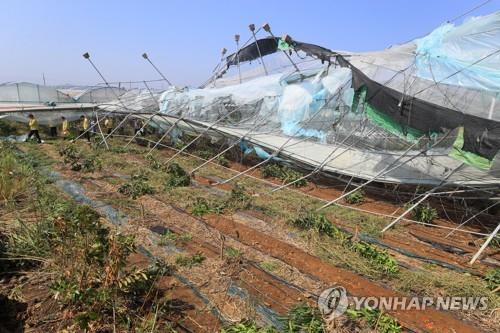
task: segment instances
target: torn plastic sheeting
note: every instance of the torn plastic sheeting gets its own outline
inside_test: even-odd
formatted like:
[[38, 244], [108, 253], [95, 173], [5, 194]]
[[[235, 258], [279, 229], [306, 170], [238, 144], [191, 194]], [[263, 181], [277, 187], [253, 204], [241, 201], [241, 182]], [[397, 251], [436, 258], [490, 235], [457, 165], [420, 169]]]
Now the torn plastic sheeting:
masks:
[[278, 117], [281, 123], [281, 128], [284, 134], [291, 136], [300, 136], [315, 137], [323, 141], [327, 138], [324, 132], [314, 129], [309, 129], [302, 127], [301, 122], [306, 121], [312, 117], [320, 108], [324, 106], [326, 98], [326, 90], [322, 89], [318, 91], [318, 83], [312, 82], [303, 82], [301, 85], [295, 84], [286, 86], [280, 99], [279, 107], [277, 111]]
[[96, 210], [103, 215], [112, 223], [116, 225], [122, 225], [128, 223], [128, 218], [119, 212], [109, 205], [103, 203], [99, 201], [94, 200], [85, 195], [85, 191], [82, 186], [76, 183], [66, 180], [62, 179], [59, 173], [55, 172], [50, 172], [49, 178], [55, 180], [55, 185], [73, 198], [76, 202], [88, 205]]
[[13, 142], [22, 142], [26, 141], [27, 137], [27, 134], [23, 134], [21, 135], [12, 135], [5, 137], [0, 137], [1, 142], [2, 141]]
[[[259, 303], [255, 305], [255, 309], [257, 313], [261, 319], [261, 323], [267, 326], [273, 326], [281, 332], [284, 328], [283, 323], [280, 316], [276, 312], [270, 308], [262, 304]], [[233, 283], [231, 283], [228, 289], [228, 294], [239, 297], [240, 298], [246, 300], [249, 298], [248, 292], [244, 289], [238, 286]]]
[[[266, 160], [273, 156], [260, 147], [256, 145], [249, 145], [246, 141], [242, 140], [240, 143], [240, 147], [245, 157], [253, 152], [255, 152], [260, 159]], [[271, 158], [276, 161], [284, 161], [280, 158], [275, 156]]]
[[[222, 119], [221, 115], [226, 114], [235, 107], [240, 109], [242, 123], [238, 124], [231, 123], [231, 126], [248, 126], [252, 119], [261, 118], [267, 119], [269, 123], [261, 129], [265, 130], [279, 126], [283, 133], [290, 136], [313, 137], [321, 141], [326, 141], [329, 129], [323, 130], [324, 124], [333, 123], [335, 119], [334, 109], [340, 107], [350, 108], [353, 99], [354, 93], [351, 87], [352, 75], [350, 68], [339, 68], [329, 69], [315, 70], [310, 73], [312, 77], [303, 78], [303, 73], [298, 77], [278, 74], [261, 77], [243, 83], [222, 88], [181, 90], [173, 88], [163, 93], [161, 98], [162, 112], [181, 118], [210, 122]], [[311, 117], [316, 117], [316, 126], [307, 126], [311, 121]]]

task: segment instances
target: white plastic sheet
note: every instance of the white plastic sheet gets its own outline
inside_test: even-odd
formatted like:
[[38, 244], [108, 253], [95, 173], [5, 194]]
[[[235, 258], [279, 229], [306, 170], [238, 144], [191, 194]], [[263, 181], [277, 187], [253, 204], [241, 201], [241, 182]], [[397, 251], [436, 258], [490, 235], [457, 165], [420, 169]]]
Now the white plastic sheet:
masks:
[[482, 90], [500, 91], [500, 11], [486, 16], [471, 18], [459, 26], [449, 23], [442, 25], [427, 36], [415, 41], [417, 45], [416, 56], [417, 73], [419, 77], [443, 83]]

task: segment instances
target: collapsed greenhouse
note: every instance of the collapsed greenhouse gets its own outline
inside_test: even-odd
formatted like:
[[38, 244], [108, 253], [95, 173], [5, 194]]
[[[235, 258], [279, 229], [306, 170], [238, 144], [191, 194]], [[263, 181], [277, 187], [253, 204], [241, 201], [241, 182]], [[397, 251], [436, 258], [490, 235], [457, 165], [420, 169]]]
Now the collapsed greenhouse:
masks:
[[[161, 256], [163, 251], [177, 255], [185, 250], [197, 250], [188, 263], [178, 260], [190, 270], [204, 260], [199, 249], [208, 257], [238, 263], [252, 272], [252, 283], [238, 284], [231, 274], [223, 274], [228, 290], [217, 295], [218, 281], [194, 283], [179, 275], [175, 278], [189, 286], [218, 323], [231, 321], [224, 315], [227, 294], [248, 301], [252, 288], [268, 288], [284, 303], [299, 295], [318, 298], [317, 292], [334, 283], [345, 283], [354, 293], [383, 295], [387, 290], [421, 295], [421, 291], [397, 284], [411, 276], [409, 284], [425, 280], [423, 276], [437, 267], [455, 276], [482, 279], [489, 267], [498, 267], [500, 174], [500, 12], [471, 19], [458, 26], [448, 22], [423, 37], [376, 52], [347, 52], [299, 41], [288, 35], [276, 37], [267, 23], [258, 29], [250, 25], [251, 37], [240, 47], [238, 34], [236, 51], [228, 55], [223, 48], [221, 60], [206, 81], [197, 88], [173, 86], [144, 53], [162, 79], [125, 84], [108, 83], [86, 52], [85, 56], [104, 82], [92, 87], [52, 87], [26, 83], [5, 83], [0, 85], [0, 120], [27, 123], [33, 114], [42, 126], [56, 127], [64, 118], [74, 123], [84, 116], [92, 120], [90, 128], [77, 128], [79, 133], [56, 148], [52, 143], [39, 149], [49, 162], [41, 168], [53, 185], [74, 202], [92, 207], [116, 228], [137, 233], [141, 246], [139, 252], [149, 259]], [[474, 333], [474, 325], [437, 311], [427, 312], [394, 312], [405, 329], [421, 332], [441, 332], [443, 328]], [[258, 316], [267, 324], [281, 326], [276, 309], [281, 302], [265, 301], [255, 299]], [[261, 258], [279, 260], [287, 270], [282, 276], [253, 262]], [[226, 250], [227, 242], [252, 254], [252, 259], [245, 263], [240, 249]], [[482, 312], [478, 317], [483, 328], [492, 328], [491, 318]], [[12, 152], [22, 157], [36, 149], [28, 145]], [[89, 145], [78, 145], [88, 131], [94, 132]], [[15, 134], [0, 141], [23, 141], [27, 136]], [[243, 179], [250, 181], [251, 195], [239, 187]], [[361, 253], [359, 243], [373, 251], [375, 259]], [[107, 163], [103, 171], [96, 167], [99, 153]], [[401, 267], [416, 275], [393, 276]], [[147, 184], [148, 176], [161, 182], [156, 189]], [[168, 89], [151, 88], [158, 81], [167, 82]], [[85, 169], [96, 177], [84, 177], [77, 174]], [[344, 255], [363, 258], [351, 264]], [[429, 284], [440, 293], [443, 282]], [[236, 204], [220, 199], [227, 194]], [[299, 234], [304, 229], [318, 233]], [[429, 215], [418, 218], [416, 211]], [[177, 187], [190, 189], [174, 192]], [[104, 125], [111, 118], [113, 126]], [[493, 294], [499, 290], [493, 283]]]

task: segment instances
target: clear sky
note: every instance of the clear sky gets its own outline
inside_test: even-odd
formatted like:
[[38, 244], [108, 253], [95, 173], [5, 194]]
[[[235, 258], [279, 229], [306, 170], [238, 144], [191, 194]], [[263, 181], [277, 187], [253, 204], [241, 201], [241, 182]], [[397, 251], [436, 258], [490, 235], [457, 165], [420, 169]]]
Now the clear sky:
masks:
[[[391, 45], [404, 42], [427, 33], [439, 25], [466, 12], [483, 1], [476, 0], [375, 0], [337, 1], [333, 0], [283, 1], [264, 0], [240, 1], [214, 0], [210, 1], [194, 0], [151, 1], [129, 0], [0, 0], [0, 51], [0, 82], [17, 81], [42, 82], [42, 73], [46, 74], [47, 84], [95, 84], [101, 80], [81, 55], [87, 51], [109, 81], [145, 80], [159, 77], [140, 55], [145, 51], [170, 80], [179, 85], [198, 85], [208, 77], [220, 58], [220, 48], [234, 49], [234, 34], [239, 33], [245, 41], [249, 35], [248, 24], [254, 23], [257, 27], [268, 21], [277, 36], [287, 33], [298, 40], [318, 44], [332, 49], [362, 51], [381, 49]], [[470, 15], [483, 15], [500, 9], [500, 0], [493, 0]]]

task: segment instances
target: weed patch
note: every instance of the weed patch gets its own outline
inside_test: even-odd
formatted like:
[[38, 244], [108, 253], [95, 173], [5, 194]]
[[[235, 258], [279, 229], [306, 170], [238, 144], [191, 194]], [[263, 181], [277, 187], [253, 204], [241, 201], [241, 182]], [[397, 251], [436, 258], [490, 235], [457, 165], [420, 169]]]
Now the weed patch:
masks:
[[209, 200], [203, 197], [195, 197], [191, 205], [191, 213], [196, 216], [201, 216], [212, 213], [215, 214], [222, 214], [227, 211], [233, 211], [247, 209], [252, 206], [253, 201], [251, 196], [247, 193], [245, 187], [237, 184], [233, 188], [229, 196], [224, 199]]
[[279, 264], [274, 262], [261, 262], [259, 265], [260, 267], [266, 271], [271, 272], [271, 273], [274, 272], [278, 269], [279, 269]]
[[252, 320], [244, 320], [238, 323], [234, 324], [233, 324], [222, 329], [220, 333], [278, 333], [278, 332], [275, 328], [271, 327], [263, 327], [265, 328], [260, 327]]
[[176, 257], [176, 261], [175, 261], [177, 265], [184, 267], [192, 268], [194, 266], [201, 264], [207, 258], [201, 253], [197, 253], [195, 254], [190, 256], [184, 255], [180, 255]]
[[242, 251], [238, 249], [231, 247], [226, 247], [224, 253], [225, 251], [225, 255], [230, 259], [238, 259], [242, 257], [243, 255]]
[[174, 233], [169, 230], [168, 230], [163, 234], [161, 235], [159, 243], [160, 246], [164, 246], [172, 244], [176, 244], [179, 243], [184, 244], [192, 240], [192, 235], [187, 233], [179, 235]]
[[500, 270], [499, 268], [495, 268], [495, 269], [488, 271], [485, 276], [484, 279], [486, 281], [488, 289], [493, 290], [495, 290], [500, 287]]
[[30, 196], [30, 190], [36, 187], [36, 176], [31, 166], [18, 159], [12, 150], [2, 149], [2, 155], [0, 158], [0, 202], [6, 205], [12, 205]]

